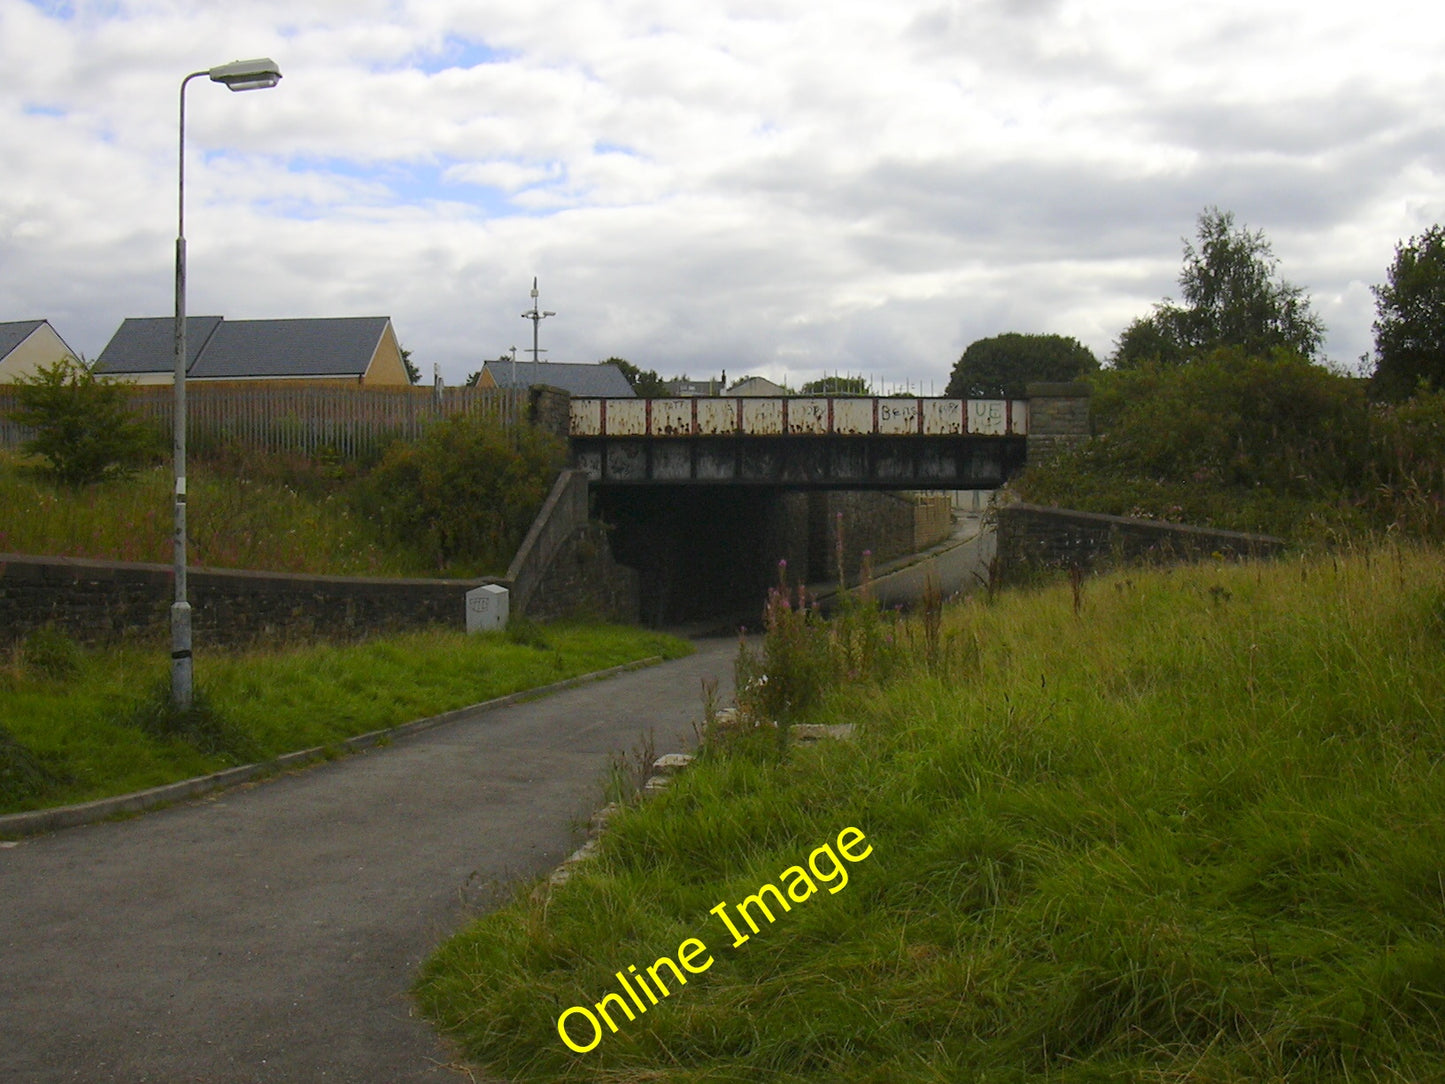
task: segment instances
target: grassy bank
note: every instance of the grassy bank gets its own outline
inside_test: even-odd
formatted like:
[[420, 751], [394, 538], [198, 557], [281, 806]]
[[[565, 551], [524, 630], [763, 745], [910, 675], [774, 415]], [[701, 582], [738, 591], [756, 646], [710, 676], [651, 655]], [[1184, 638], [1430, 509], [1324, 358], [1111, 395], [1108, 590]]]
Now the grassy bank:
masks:
[[0, 664], [0, 813], [71, 803], [130, 792], [301, 749], [309, 748], [653, 655], [676, 657], [692, 650], [685, 642], [660, 634], [624, 627], [552, 626], [481, 635], [436, 631], [380, 638], [360, 644], [235, 652], [206, 651], [196, 664], [204, 710], [187, 719], [172, 719], [166, 709], [170, 659], [160, 648], [129, 647], [84, 653], [53, 634], [34, 636]]
[[[191, 563], [202, 566], [336, 575], [423, 576], [436, 572], [414, 555], [385, 542], [374, 525], [351, 508], [340, 485], [303, 485], [272, 470], [248, 472], [229, 463], [225, 469], [209, 469], [202, 463], [189, 478], [188, 529]], [[172, 478], [169, 466], [153, 466], [128, 477], [76, 491], [57, 484], [33, 470], [33, 461], [0, 451], [0, 552], [52, 555], [168, 564], [172, 559]]]
[[[857, 724], [856, 740], [778, 752], [777, 733], [763, 727], [718, 746], [667, 791], [614, 822], [595, 861], [540, 904], [524, 896], [448, 941], [426, 965], [417, 987], [425, 1010], [477, 1061], [516, 1081], [1199, 1081], [1440, 1079], [1445, 1050], [1445, 563], [1440, 551], [1377, 549], [1347, 557], [1116, 575], [1069, 588], [1009, 594], [944, 610], [935, 626], [862, 622], [845, 636], [805, 620], [792, 623], [768, 673], [803, 682], [842, 673], [807, 718]], [[558, 1016], [623, 989], [615, 973], [645, 973], [661, 955], [677, 961], [686, 938], [703, 941], [710, 964], [680, 985], [664, 964], [669, 995], [629, 1021], [615, 999], [593, 1050], [575, 1053], [558, 1036]], [[853, 826], [873, 849], [835, 893], [830, 858], [816, 850]], [[759, 892], [776, 921], [743, 926], [737, 905]], [[712, 910], [722, 902], [749, 939], [738, 945]], [[811, 894], [789, 867], [810, 865], [818, 888]], [[593, 1038], [584, 1016], [571, 1016], [579, 1046]], [[786, 912], [764, 883], [790, 896]]]

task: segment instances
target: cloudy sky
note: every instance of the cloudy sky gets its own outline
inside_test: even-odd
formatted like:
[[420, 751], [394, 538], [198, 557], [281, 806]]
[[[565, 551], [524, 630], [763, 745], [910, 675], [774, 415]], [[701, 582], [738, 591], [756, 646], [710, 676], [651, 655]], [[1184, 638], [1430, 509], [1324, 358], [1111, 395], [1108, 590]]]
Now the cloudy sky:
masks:
[[185, 74], [244, 57], [273, 56], [285, 74], [277, 89], [238, 95], [200, 79], [187, 92], [189, 311], [237, 318], [387, 314], [428, 378], [435, 362], [449, 384], [515, 345], [527, 356], [531, 279], [540, 278], [545, 358], [589, 362], [617, 354], [666, 375], [763, 374], [797, 383], [839, 370], [939, 392], [957, 355], [974, 339], [1009, 331], [1072, 334], [1105, 357], [1124, 325], [1176, 290], [1183, 241], [1209, 204], [1268, 234], [1285, 278], [1304, 287], [1327, 326], [1329, 358], [1352, 366], [1371, 345], [1372, 297], [1400, 241], [1445, 218], [1445, 11], [1436, 2], [1297, 0], [731, 0], [0, 0], [0, 320], [48, 318], [74, 348], [94, 357], [124, 316], [172, 312], [178, 86]]

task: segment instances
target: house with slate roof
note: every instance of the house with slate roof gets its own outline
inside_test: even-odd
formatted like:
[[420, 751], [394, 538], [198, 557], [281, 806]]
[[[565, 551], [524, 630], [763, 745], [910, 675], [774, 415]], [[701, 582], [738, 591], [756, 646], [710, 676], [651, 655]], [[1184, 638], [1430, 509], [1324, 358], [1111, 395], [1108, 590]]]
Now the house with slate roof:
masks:
[[[187, 317], [187, 380], [212, 382], [283, 381], [334, 385], [405, 386], [410, 384], [401, 355], [400, 347], [389, 317], [315, 318], [260, 320], [229, 320], [216, 316]], [[174, 380], [174, 318], [153, 318], [126, 318], [96, 361], [96, 373], [144, 384], [168, 384]]]
[[613, 363], [592, 364], [498, 360], [485, 363], [476, 385], [482, 388], [527, 388], [538, 384], [560, 388], [577, 397], [636, 397], [623, 372]]
[[33, 375], [40, 366], [50, 365], [64, 358], [78, 362], [79, 358], [53, 329], [46, 319], [12, 322], [0, 322], [0, 384], [14, 383], [18, 377]]

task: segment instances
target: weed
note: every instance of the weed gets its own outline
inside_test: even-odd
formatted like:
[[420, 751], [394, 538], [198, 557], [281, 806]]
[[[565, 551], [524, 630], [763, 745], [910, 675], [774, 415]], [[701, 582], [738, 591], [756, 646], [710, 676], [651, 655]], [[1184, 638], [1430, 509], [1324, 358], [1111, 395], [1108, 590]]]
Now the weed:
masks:
[[235, 765], [260, 758], [260, 751], [256, 742], [215, 707], [208, 691], [202, 688], [195, 689], [191, 708], [178, 709], [172, 701], [169, 683], [155, 686], [150, 694], [134, 707], [124, 721], [154, 738], [163, 740], [172, 739], [185, 742], [204, 755], [217, 757]]
[[20, 742], [4, 729], [0, 729], [0, 801], [10, 806], [20, 806], [42, 796], [57, 787], [71, 781], [71, 777], [55, 764], [57, 757], [38, 754]]
[[541, 625], [522, 616], [508, 618], [504, 634], [507, 642], [521, 646], [525, 646], [541, 651], [551, 651], [552, 647], [547, 638]]
[[79, 668], [82, 655], [79, 646], [67, 635], [49, 624], [27, 634], [19, 645], [19, 660], [22, 667], [35, 676], [55, 681], [65, 681], [74, 677]]

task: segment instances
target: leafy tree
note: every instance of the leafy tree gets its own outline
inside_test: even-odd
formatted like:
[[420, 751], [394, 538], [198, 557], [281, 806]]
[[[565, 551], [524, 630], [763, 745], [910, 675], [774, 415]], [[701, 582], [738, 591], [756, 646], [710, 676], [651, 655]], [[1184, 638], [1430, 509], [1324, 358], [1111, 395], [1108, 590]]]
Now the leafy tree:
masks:
[[1445, 388], [1445, 228], [1437, 224], [1421, 235], [1397, 246], [1395, 259], [1388, 272], [1388, 283], [1372, 288], [1377, 300], [1377, 318], [1374, 324], [1376, 348], [1376, 368], [1373, 380], [1375, 390], [1390, 398], [1404, 398], [1423, 381], [1437, 388]]
[[1217, 348], [1238, 347], [1253, 355], [1265, 355], [1280, 347], [1311, 360], [1317, 359], [1325, 331], [1302, 288], [1277, 277], [1278, 262], [1263, 232], [1235, 226], [1233, 214], [1210, 206], [1198, 217], [1198, 247], [1186, 240], [1179, 282], [1183, 305], [1166, 298], [1155, 307], [1154, 315], [1134, 321], [1119, 339], [1112, 361], [1116, 367], [1129, 368], [1151, 361], [1167, 364], [1183, 363]]
[[799, 393], [802, 396], [868, 396], [874, 393], [864, 377], [850, 377], [832, 376], [804, 383]]
[[405, 348], [401, 348], [400, 352], [403, 364], [407, 374], [410, 383], [414, 385], [419, 383], [421, 376], [420, 372], [411, 359], [411, 351]]
[[81, 486], [128, 474], [157, 450], [153, 432], [129, 413], [126, 385], [97, 378], [93, 365], [66, 359], [38, 368], [35, 375], [16, 379], [17, 408], [11, 411], [12, 420], [35, 431], [34, 437], [24, 443], [23, 450], [46, 458], [49, 472], [66, 485]]
[[1186, 360], [1186, 349], [1171, 318], [1173, 314], [1156, 312], [1153, 316], [1136, 318], [1119, 337], [1112, 360], [1117, 368], [1132, 368], [1149, 361], [1171, 367], [1181, 364]]
[[670, 397], [671, 393], [664, 381], [655, 370], [643, 370], [623, 358], [611, 357], [598, 364], [612, 364], [618, 366], [636, 395], [649, 398]]
[[945, 394], [951, 397], [980, 398], [1000, 398], [1023, 397], [1027, 383], [1042, 381], [1067, 381], [1076, 379], [1099, 368], [1099, 363], [1092, 351], [1072, 337], [1049, 334], [1007, 333], [978, 340], [968, 346], [954, 367]]

